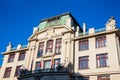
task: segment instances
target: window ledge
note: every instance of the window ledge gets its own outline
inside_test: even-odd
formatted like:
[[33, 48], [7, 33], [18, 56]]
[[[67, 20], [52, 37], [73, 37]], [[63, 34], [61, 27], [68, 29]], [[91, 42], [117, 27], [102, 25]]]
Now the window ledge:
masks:
[[111, 66], [102, 66], [100, 67], [95, 67], [98, 68], [107, 68]]
[[82, 69], [77, 69], [80, 70], [86, 70], [91, 68], [84, 68]]
[[81, 51], [85, 51], [90, 49], [84, 49], [82, 50], [78, 50]]

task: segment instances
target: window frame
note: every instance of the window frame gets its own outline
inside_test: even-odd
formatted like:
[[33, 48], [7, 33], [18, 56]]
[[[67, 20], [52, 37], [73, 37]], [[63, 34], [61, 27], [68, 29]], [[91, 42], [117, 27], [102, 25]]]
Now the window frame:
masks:
[[[35, 70], [38, 70], [41, 69], [42, 66], [42, 62], [41, 61], [37, 61], [35, 65]], [[38, 65], [39, 65], [39, 69], [37, 69], [38, 68]], [[38, 64], [39, 63], [39, 64]]]
[[46, 49], [46, 53], [49, 52], [53, 52], [53, 40], [49, 40], [48, 42], [47, 40]]
[[21, 64], [20, 66], [16, 66], [15, 75], [13, 76], [19, 76], [20, 74]]
[[[89, 56], [81, 56], [83, 57], [79, 57], [79, 63], [78, 61], [79, 64], [78, 68], [81, 69], [89, 69]], [[86, 58], [86, 59], [85, 60], [85, 58]], [[81, 64], [82, 64], [82, 65], [81, 66]]]
[[45, 64], [46, 62], [50, 62], [50, 67], [51, 69], [52, 63], [52, 61], [50, 60], [44, 60], [44, 69], [49, 69], [49, 68], [46, 68]]
[[96, 48], [99, 48], [106, 47], [107, 43], [106, 35], [101, 35], [103, 36], [99, 36], [95, 38], [95, 44]]
[[[103, 67], [108, 67], [108, 53], [103, 53], [101, 54], [97, 54], [96, 57], [96, 63], [98, 68]], [[103, 61], [105, 62], [100, 62]]]
[[97, 76], [97, 80], [101, 80], [105, 79], [106, 80], [110, 80], [110, 75], [99, 75], [101, 76]]
[[12, 68], [13, 67], [7, 67], [5, 70], [4, 74], [4, 78], [9, 78], [11, 74]]
[[79, 46], [79, 51], [86, 50], [90, 49], [89, 48], [89, 40], [87, 39], [82, 39], [84, 40], [79, 40], [79, 43], [78, 48]]
[[[61, 47], [62, 43], [62, 38], [58, 38], [60, 39], [56, 39], [55, 50], [55, 55], [61, 54], [61, 49], [62, 45]], [[58, 53], [57, 51], [58, 48]]]
[[39, 58], [43, 55], [44, 49], [44, 42], [40, 42], [39, 45], [37, 56], [37, 58]]
[[16, 53], [11, 53], [10, 55], [9, 53], [8, 63], [13, 62], [14, 62], [15, 54]]
[[19, 55], [18, 60], [19, 61], [25, 60], [26, 51], [21, 51]]

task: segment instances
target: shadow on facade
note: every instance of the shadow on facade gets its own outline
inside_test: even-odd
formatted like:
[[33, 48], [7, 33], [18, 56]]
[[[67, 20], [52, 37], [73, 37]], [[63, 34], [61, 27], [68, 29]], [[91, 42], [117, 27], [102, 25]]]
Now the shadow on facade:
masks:
[[[74, 64], [69, 63], [66, 67], [62, 65], [57, 66], [59, 67], [53, 68], [42, 69], [30, 71], [27, 69], [21, 69], [20, 72], [20, 77], [19, 75], [18, 80], [77, 80], [77, 77], [74, 76], [73, 65]], [[79, 75], [81, 74], [77, 73], [75, 74]]]

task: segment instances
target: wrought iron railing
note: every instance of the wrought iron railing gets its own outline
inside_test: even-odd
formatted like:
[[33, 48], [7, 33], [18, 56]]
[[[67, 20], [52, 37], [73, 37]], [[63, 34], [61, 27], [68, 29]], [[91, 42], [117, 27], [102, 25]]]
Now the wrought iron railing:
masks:
[[48, 68], [46, 69], [42, 69], [30, 71], [28, 70], [20, 70], [20, 76], [26, 76], [38, 74], [42, 74], [41, 75], [45, 73], [60, 73], [69, 72], [71, 71], [67, 68]]

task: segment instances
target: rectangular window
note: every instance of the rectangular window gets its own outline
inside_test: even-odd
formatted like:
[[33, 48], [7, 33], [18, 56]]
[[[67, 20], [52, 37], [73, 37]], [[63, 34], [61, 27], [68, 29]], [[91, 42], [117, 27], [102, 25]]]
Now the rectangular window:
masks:
[[99, 76], [98, 75], [97, 80], [110, 80], [110, 76], [108, 75], [101, 75], [103, 76]]
[[79, 69], [88, 69], [88, 63], [89, 59], [88, 61], [88, 56], [83, 56], [85, 57], [79, 57]]
[[43, 54], [44, 46], [44, 42], [40, 42], [39, 44], [38, 55], [37, 53], [37, 58], [40, 58]]
[[54, 59], [54, 71], [59, 71], [60, 68], [57, 67], [60, 65], [60, 58], [58, 59]]
[[51, 60], [48, 60], [44, 61], [44, 69], [50, 69], [51, 67]]
[[97, 60], [97, 67], [104, 67], [108, 66], [108, 54], [106, 53], [104, 54], [97, 54], [96, 58]]
[[36, 62], [35, 70], [37, 70], [41, 69], [42, 63], [41, 65], [41, 61], [37, 61], [39, 62]]
[[54, 68], [58, 67], [59, 64], [60, 66], [60, 59], [55, 59], [54, 62]]
[[46, 52], [52, 52], [53, 50], [53, 40], [49, 40], [47, 43], [46, 50]]
[[26, 51], [21, 51], [19, 55], [18, 61], [24, 60], [25, 58]]
[[107, 46], [106, 45], [106, 36], [99, 36], [101, 37], [97, 37], [96, 40], [96, 48], [99, 48]]
[[14, 60], [15, 54], [13, 53], [12, 52], [9, 56], [8, 62], [13, 62]]
[[18, 66], [16, 67], [15, 76], [19, 76], [20, 74], [20, 70], [21, 66]]
[[8, 67], [8, 69], [7, 67], [4, 74], [4, 78], [9, 78], [11, 73], [12, 67]]
[[55, 54], [61, 54], [61, 47], [62, 39], [57, 39], [56, 42], [55, 50]]
[[79, 43], [79, 51], [82, 50], [88, 50], [89, 45], [88, 40], [80, 40]]

